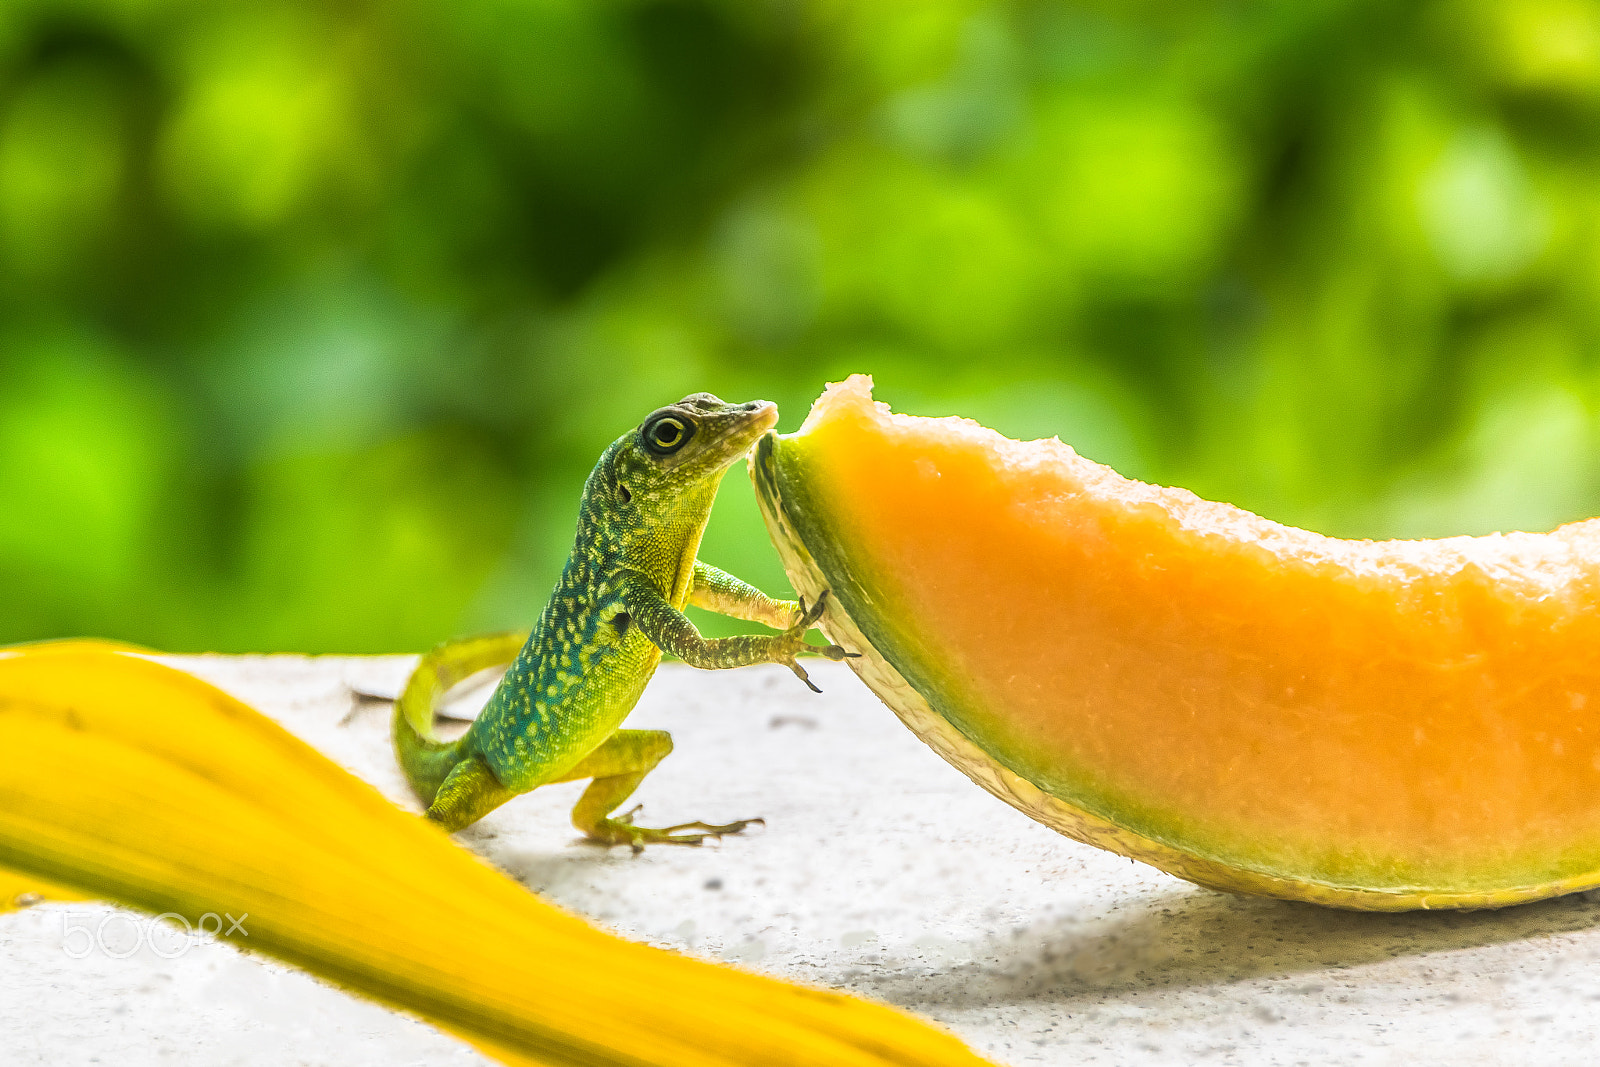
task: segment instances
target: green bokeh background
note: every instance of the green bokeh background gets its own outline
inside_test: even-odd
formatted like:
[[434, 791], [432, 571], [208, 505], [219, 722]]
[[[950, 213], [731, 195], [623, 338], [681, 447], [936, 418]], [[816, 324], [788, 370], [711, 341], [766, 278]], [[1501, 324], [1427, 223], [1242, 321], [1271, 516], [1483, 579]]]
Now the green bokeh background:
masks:
[[[6, 0], [0, 7], [0, 642], [92, 632], [176, 649], [390, 651], [532, 619], [568, 550], [579, 485], [598, 451], [654, 407], [692, 391], [777, 400], [791, 429], [826, 381], [864, 370], [899, 410], [967, 414], [1016, 437], [1059, 436], [1131, 476], [1174, 484], [1331, 534], [1382, 537], [1546, 528], [1600, 511], [1600, 5], [1582, 0], [1235, 0], [1227, 3], [770, 0], [257, 0]], [[741, 473], [728, 480], [702, 555], [777, 592], [786, 586]]]

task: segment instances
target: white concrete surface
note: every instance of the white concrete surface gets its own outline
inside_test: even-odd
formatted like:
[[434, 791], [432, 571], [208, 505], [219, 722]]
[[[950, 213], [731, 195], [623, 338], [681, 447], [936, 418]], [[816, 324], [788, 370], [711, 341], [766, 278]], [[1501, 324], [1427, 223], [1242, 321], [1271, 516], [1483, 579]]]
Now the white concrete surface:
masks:
[[[811, 667], [826, 694], [814, 697], [781, 667], [706, 674], [673, 664], [663, 669], [629, 724], [671, 729], [678, 749], [640, 789], [646, 823], [764, 815], [767, 827], [704, 849], [654, 848], [639, 856], [580, 845], [565, 818], [580, 785], [544, 789], [503, 808], [461, 839], [534, 890], [627, 936], [889, 1001], [937, 1019], [1002, 1064], [1225, 1064], [1586, 1065], [1600, 1059], [1600, 895], [1585, 895], [1493, 913], [1364, 915], [1217, 894], [1059, 837], [985, 794], [919, 744], [841, 665]], [[448, 1037], [282, 967], [206, 942], [170, 959], [135, 941], [135, 919], [101, 906], [44, 905], [0, 919], [0, 1064], [466, 1065], [483, 1061]], [[177, 661], [265, 710], [392, 796], [411, 804], [386, 744], [387, 706], [354, 702], [347, 686], [395, 689], [409, 659], [202, 658]], [[103, 943], [82, 956], [80, 926], [98, 927]]]

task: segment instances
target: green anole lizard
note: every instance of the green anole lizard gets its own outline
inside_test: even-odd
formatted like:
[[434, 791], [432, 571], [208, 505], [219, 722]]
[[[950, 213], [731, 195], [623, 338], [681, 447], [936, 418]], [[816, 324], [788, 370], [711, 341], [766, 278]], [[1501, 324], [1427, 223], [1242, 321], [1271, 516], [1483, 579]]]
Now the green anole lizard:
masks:
[[[531, 635], [519, 631], [445, 643], [423, 656], [395, 707], [393, 729], [398, 760], [433, 821], [452, 831], [465, 827], [518, 794], [555, 782], [593, 779], [572, 811], [572, 823], [591, 840], [607, 845], [700, 844], [705, 837], [741, 832], [754, 818], [718, 825], [696, 821], [658, 829], [633, 825], [631, 813], [612, 815], [673, 746], [666, 731], [620, 729], [667, 650], [697, 668], [725, 668], [768, 662], [785, 664], [815, 690], [795, 656], [802, 648], [838, 660], [853, 654], [836, 645], [807, 647], [804, 638], [824, 605], [772, 599], [741, 580], [695, 559], [721, 477], [777, 420], [776, 406], [763, 400], [734, 406], [702, 392], [659, 410], [607, 447], [585, 484], [573, 552]], [[434, 703], [450, 687], [473, 673], [511, 661], [511, 666], [484, 709], [460, 740], [440, 742], [433, 733]], [[687, 603], [784, 631], [777, 635], [705, 639], [682, 612]]]

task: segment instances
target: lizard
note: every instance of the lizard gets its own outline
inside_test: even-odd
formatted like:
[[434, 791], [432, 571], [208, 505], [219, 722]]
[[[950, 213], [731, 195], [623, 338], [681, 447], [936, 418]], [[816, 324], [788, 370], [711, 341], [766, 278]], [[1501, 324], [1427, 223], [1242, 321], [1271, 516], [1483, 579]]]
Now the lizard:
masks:
[[[699, 392], [656, 411], [605, 449], [583, 488], [574, 548], [532, 631], [513, 631], [446, 642], [421, 656], [393, 710], [393, 740], [398, 760], [431, 821], [454, 833], [516, 796], [554, 782], [592, 779], [572, 811], [572, 824], [592, 842], [641, 849], [647, 844], [699, 845], [708, 837], [739, 833], [759, 818], [716, 824], [698, 821], [657, 828], [634, 825], [632, 811], [614, 814], [673, 746], [666, 731], [621, 729], [666, 651], [699, 668], [716, 669], [771, 662], [787, 665], [811, 690], [820, 692], [794, 657], [803, 649], [837, 661], [853, 655], [838, 645], [810, 646], [804, 636], [822, 614], [826, 591], [813, 603], [774, 599], [735, 577], [696, 558], [718, 486], [726, 473], [777, 420], [777, 406], [764, 400], [735, 405]], [[509, 668], [481, 713], [457, 741], [440, 741], [434, 733], [434, 705], [452, 686], [476, 672], [509, 663]], [[769, 626], [779, 634], [704, 638], [683, 611], [686, 603]]]

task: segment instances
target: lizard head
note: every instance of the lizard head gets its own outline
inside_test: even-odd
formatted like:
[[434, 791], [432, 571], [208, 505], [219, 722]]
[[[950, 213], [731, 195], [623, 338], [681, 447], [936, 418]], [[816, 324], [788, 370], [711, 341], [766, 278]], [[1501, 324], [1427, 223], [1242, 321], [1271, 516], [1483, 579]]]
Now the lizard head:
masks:
[[607, 484], [617, 503], [668, 511], [699, 498], [703, 492], [714, 492], [724, 472], [749, 451], [759, 437], [777, 423], [777, 406], [765, 400], [731, 405], [708, 393], [696, 393], [650, 414], [638, 427], [615, 442], [602, 462]]

